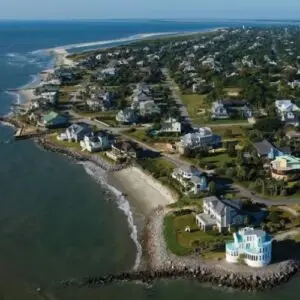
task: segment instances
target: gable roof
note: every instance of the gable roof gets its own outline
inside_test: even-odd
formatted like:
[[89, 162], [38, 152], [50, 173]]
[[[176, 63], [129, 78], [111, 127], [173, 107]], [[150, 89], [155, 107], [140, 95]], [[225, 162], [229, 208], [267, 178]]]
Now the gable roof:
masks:
[[44, 115], [43, 120], [45, 123], [51, 122], [51, 121], [59, 116], [58, 113], [57, 113], [53, 111], [49, 112], [48, 114]]
[[221, 200], [215, 196], [209, 196], [211, 197], [207, 197], [203, 198], [203, 202], [207, 204], [208, 205], [210, 204], [215, 212], [220, 215], [223, 215], [226, 207], [229, 207], [233, 209], [240, 210], [240, 205], [238, 202], [226, 200]]
[[264, 139], [263, 141], [259, 142], [253, 143], [253, 145], [257, 151], [260, 155], [268, 155], [273, 148], [274, 150], [274, 146], [271, 143]]

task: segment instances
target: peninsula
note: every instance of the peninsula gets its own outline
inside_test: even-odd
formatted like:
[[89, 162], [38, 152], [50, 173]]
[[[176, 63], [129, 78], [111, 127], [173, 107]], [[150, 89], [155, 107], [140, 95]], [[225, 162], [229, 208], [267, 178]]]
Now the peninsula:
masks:
[[[192, 278], [224, 286], [252, 290], [271, 288], [288, 279], [299, 270], [300, 230], [300, 43], [300, 28], [292, 26], [258, 28], [231, 28], [179, 36], [160, 37], [110, 48], [70, 54], [64, 49], [53, 49], [57, 59], [53, 69], [43, 71], [38, 86], [20, 91], [27, 100], [23, 105], [15, 105], [13, 116], [0, 119], [17, 127], [15, 139], [32, 138], [45, 149], [58, 152], [78, 160], [90, 161], [110, 173], [123, 187], [123, 193], [143, 203], [147, 220], [144, 232], [144, 264], [132, 272], [96, 278], [86, 278], [80, 285], [106, 284], [114, 280], [137, 280], [150, 281], [156, 278]], [[75, 283], [65, 280], [66, 285]]]

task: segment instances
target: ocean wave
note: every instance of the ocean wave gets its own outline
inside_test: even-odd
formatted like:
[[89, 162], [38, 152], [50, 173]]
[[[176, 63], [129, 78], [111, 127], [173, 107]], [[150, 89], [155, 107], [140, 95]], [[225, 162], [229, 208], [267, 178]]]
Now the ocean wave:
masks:
[[133, 268], [135, 271], [139, 266], [141, 261], [142, 253], [142, 247], [138, 239], [138, 232], [137, 227], [134, 222], [133, 215], [130, 205], [128, 201], [120, 191], [111, 185], [107, 184], [107, 175], [106, 171], [105, 171], [94, 164], [90, 162], [80, 162], [77, 163], [83, 166], [87, 174], [89, 175], [99, 183], [110, 191], [115, 195], [118, 208], [124, 213], [127, 218], [127, 222], [130, 230], [130, 236], [134, 243], [136, 247], [137, 251], [135, 262]]
[[53, 48], [47, 49], [41, 49], [33, 51], [32, 53], [39, 53], [41, 52], [54, 50], [58, 48], [62, 48], [66, 50], [70, 50], [74, 49], [85, 48], [89, 47], [106, 45], [110, 44], [127, 42], [144, 39], [157, 36], [174, 35], [180, 33], [178, 32], [159, 32], [155, 33], [145, 33], [137, 34], [122, 38], [107, 40], [88, 42], [58, 46]]
[[27, 65], [32, 65], [41, 68], [45, 67], [45, 65], [49, 63], [49, 55], [44, 51], [36, 51], [38, 52], [21, 53], [17, 53], [15, 52], [6, 54], [7, 62], [8, 65], [15, 67], [22, 68]]

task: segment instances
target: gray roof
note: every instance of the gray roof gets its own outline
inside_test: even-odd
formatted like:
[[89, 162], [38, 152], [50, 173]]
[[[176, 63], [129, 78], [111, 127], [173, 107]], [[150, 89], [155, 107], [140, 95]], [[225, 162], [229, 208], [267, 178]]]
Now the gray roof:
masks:
[[226, 200], [221, 200], [215, 196], [209, 196], [211, 197], [207, 197], [203, 198], [203, 202], [207, 204], [212, 203], [213, 210], [217, 213], [221, 215], [223, 214], [226, 207], [230, 207], [234, 209], [239, 210], [240, 209], [240, 205], [238, 202]]
[[71, 130], [74, 134], [78, 134], [83, 131], [87, 131], [88, 129], [92, 130], [88, 124], [81, 122], [80, 123], [76, 123], [72, 124], [69, 128], [68, 126], [68, 130]]
[[201, 178], [197, 176], [192, 176], [190, 180], [192, 182], [195, 184], [200, 184], [201, 182]]
[[268, 155], [272, 148], [274, 148], [274, 147], [271, 143], [266, 140], [264, 140], [260, 142], [257, 142], [253, 144], [255, 148], [260, 155]]
[[258, 229], [254, 229], [256, 230], [248, 230], [244, 232], [245, 237], [247, 235], [255, 235], [259, 237], [262, 237], [266, 235], [266, 232], [262, 230]]

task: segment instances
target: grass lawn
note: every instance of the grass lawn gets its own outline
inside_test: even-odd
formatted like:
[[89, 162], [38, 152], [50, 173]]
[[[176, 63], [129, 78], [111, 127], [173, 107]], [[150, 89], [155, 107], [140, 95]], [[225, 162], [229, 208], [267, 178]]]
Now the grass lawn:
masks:
[[71, 148], [75, 150], [81, 151], [82, 148], [81, 147], [79, 143], [64, 141], [57, 140], [57, 133], [54, 133], [49, 136], [50, 141], [55, 144], [59, 146], [62, 146], [66, 148]]
[[245, 138], [245, 128], [240, 126], [231, 126], [225, 127], [227, 126], [223, 126], [221, 127], [217, 127], [213, 128], [213, 132], [216, 134], [220, 135], [223, 139], [238, 139], [240, 140]]
[[78, 86], [67, 85], [65, 86], [60, 86], [60, 92], [64, 92], [69, 93], [76, 92], [78, 90]]
[[225, 162], [233, 162], [231, 161], [235, 158], [228, 157], [230, 156], [226, 153], [222, 153], [218, 154], [211, 154], [210, 156], [202, 158], [199, 161], [202, 163], [208, 163], [212, 164], [217, 168], [218, 168], [224, 165]]
[[[230, 240], [232, 236], [228, 235], [229, 236], [222, 235], [216, 232], [212, 233], [205, 232], [200, 230], [197, 226], [195, 221], [195, 217], [193, 214], [189, 214], [181, 216], [177, 216], [170, 214], [165, 217], [164, 222], [164, 235], [168, 249], [177, 255], [182, 256], [194, 253], [197, 246], [197, 242], [204, 242], [208, 243], [212, 242]], [[224, 252], [218, 251], [210, 251], [203, 254], [203, 258], [216, 258], [216, 253], [219, 257], [220, 255], [224, 256]], [[192, 232], [185, 232], [185, 228], [189, 226]]]
[[183, 104], [187, 107], [188, 115], [189, 113], [190, 118], [197, 118], [201, 119], [201, 109], [205, 109], [205, 103], [204, 101], [205, 97], [204, 95], [194, 94], [181, 94], [183, 93], [179, 94], [179, 95], [182, 100]]
[[150, 140], [150, 137], [146, 135], [146, 129], [137, 129], [133, 131], [132, 130], [128, 130], [126, 133], [127, 135], [140, 141], [147, 142], [145, 141]]
[[250, 125], [248, 121], [244, 119], [222, 119], [218, 120], [209, 120], [208, 119], [207, 124], [217, 125], [220, 124], [234, 124], [241, 125], [242, 123], [243, 127], [245, 125]]
[[183, 208], [188, 206], [197, 207], [200, 209], [202, 209], [203, 205], [203, 198], [191, 198], [187, 196], [183, 196], [176, 202], [169, 205], [167, 205], [171, 208]]

